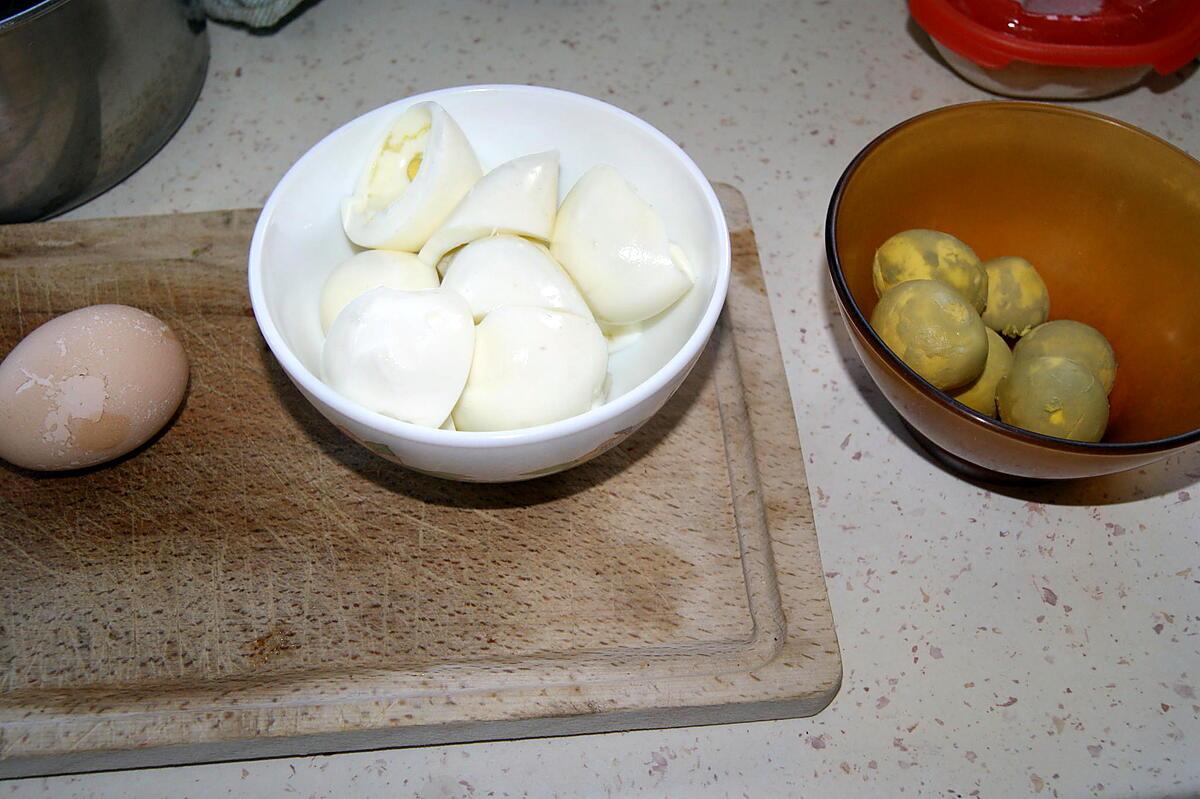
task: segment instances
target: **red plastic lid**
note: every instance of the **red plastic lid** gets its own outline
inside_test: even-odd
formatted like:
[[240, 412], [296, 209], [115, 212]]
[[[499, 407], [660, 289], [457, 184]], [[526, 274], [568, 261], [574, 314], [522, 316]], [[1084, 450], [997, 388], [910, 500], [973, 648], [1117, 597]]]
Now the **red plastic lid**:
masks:
[[982, 67], [999, 70], [1015, 60], [1038, 64], [1085, 67], [1123, 67], [1149, 65], [1162, 74], [1172, 73], [1200, 54], [1200, 0], [908, 0], [912, 17], [939, 43]]

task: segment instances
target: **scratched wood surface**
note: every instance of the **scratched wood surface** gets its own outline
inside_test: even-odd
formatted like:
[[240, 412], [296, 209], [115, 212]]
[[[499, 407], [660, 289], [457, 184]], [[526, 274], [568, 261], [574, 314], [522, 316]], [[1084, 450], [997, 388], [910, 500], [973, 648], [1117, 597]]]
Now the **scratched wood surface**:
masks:
[[289, 383], [261, 341], [248, 305], [244, 269], [254, 210], [0, 227], [0, 353], [54, 314], [92, 303], [121, 302], [142, 307], [166, 320], [184, 340], [193, 367], [187, 402], [171, 426], [147, 447], [108, 467], [56, 477], [0, 467], [0, 776], [440, 742], [812, 715], [833, 699], [841, 672], [795, 423], [745, 202], [736, 189], [720, 186], [733, 240], [734, 272], [726, 312], [701, 362], [676, 396], [645, 428], [603, 457], [560, 475], [503, 487], [458, 484], [408, 473], [356, 446], [321, 418]]

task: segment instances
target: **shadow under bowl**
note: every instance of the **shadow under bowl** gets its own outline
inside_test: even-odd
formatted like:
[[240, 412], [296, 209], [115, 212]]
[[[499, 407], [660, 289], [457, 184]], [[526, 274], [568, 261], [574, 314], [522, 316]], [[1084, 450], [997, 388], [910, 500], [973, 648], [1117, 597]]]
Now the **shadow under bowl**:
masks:
[[[872, 379], [920, 440], [950, 468], [976, 477], [1054, 479], [1089, 477], [1135, 468], [1160, 459], [1200, 440], [1200, 161], [1132, 125], [1083, 110], [1026, 102], [981, 102], [943, 108], [910, 119], [877, 137], [851, 162], [838, 183], [828, 209], [826, 239], [829, 267], [841, 314], [855, 348]], [[877, 300], [872, 281], [873, 252], [892, 234], [911, 228], [937, 229], [965, 241], [985, 260], [1009, 254], [1025, 257], [1037, 267], [1049, 289], [1052, 319], [1074, 319], [1096, 327], [1111, 340], [1119, 365], [1104, 442], [1082, 443], [1033, 433], [982, 415], [951, 399], [905, 365], [874, 332], [868, 322]]]

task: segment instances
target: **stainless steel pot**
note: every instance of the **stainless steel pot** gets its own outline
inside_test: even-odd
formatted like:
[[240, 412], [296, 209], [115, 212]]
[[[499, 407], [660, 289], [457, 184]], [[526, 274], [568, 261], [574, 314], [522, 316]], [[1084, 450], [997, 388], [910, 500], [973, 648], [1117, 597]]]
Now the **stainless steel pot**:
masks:
[[191, 110], [205, 79], [209, 48], [203, 13], [197, 0], [0, 0], [0, 223], [31, 221], [65, 212], [104, 191], [144, 164], [175, 132]]

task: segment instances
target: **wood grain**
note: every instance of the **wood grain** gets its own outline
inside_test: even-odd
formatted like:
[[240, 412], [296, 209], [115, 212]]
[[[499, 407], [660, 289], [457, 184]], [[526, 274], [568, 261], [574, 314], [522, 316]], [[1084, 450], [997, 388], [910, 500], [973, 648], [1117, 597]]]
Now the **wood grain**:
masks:
[[243, 211], [0, 227], [0, 352], [53, 315], [94, 302], [124, 302], [157, 314], [179, 333], [193, 362], [189, 395], [174, 423], [147, 447], [108, 467], [56, 477], [0, 468], [0, 542], [6, 567], [0, 578], [0, 776], [414, 744], [812, 715], [833, 699], [841, 672], [791, 403], [744, 199], [731, 187], [718, 187], [733, 232], [734, 276], [724, 317], [697, 369], [663, 411], [627, 442], [584, 466], [533, 482], [496, 486], [456, 484], [403, 471], [346, 439], [306, 403], [268, 354], [249, 309], [243, 266], [257, 212]]

